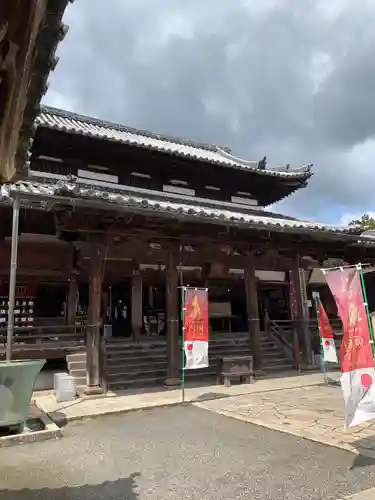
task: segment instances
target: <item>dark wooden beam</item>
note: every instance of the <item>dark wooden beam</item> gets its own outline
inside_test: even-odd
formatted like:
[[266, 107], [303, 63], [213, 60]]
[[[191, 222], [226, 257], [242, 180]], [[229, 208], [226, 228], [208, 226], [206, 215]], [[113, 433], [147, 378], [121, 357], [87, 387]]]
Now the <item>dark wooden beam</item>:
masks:
[[179, 263], [179, 245], [175, 244], [169, 248], [168, 257], [168, 262], [166, 274], [166, 291], [167, 313], [167, 334], [168, 356], [168, 377], [166, 381], [166, 386], [173, 386], [180, 385], [181, 381], [179, 369], [180, 365], [179, 334], [179, 304], [178, 299], [179, 295], [178, 284], [178, 276], [177, 267]]
[[249, 256], [246, 263], [244, 280], [245, 284], [246, 301], [248, 324], [248, 329], [252, 350], [254, 366], [255, 370], [261, 370], [262, 364], [262, 356], [260, 340], [260, 331], [259, 314], [258, 297], [257, 280], [255, 274], [255, 268], [250, 256]]
[[295, 320], [295, 326], [300, 342], [302, 342], [305, 348], [306, 358], [307, 363], [311, 365], [313, 361], [312, 358], [312, 352], [311, 333], [309, 327], [309, 321], [307, 303], [307, 299], [306, 284], [303, 278], [300, 262], [300, 257], [297, 253], [292, 270], [292, 276], [296, 298], [297, 313], [297, 317]]
[[[207, 223], [202, 219], [197, 218], [195, 222], [179, 220], [168, 220], [168, 225], [165, 218], [160, 216], [146, 217], [139, 214], [127, 214], [121, 218], [119, 214], [101, 214], [94, 211], [88, 212], [71, 213], [65, 211], [58, 216], [62, 218], [61, 225], [65, 231], [79, 232], [84, 240], [90, 232], [102, 233], [106, 231], [113, 236], [142, 238], [173, 239], [184, 244], [190, 244], [194, 243], [200, 245], [211, 243], [227, 244], [243, 250], [253, 250], [264, 252], [277, 248], [280, 253], [284, 253], [288, 258], [292, 257], [298, 249], [300, 254], [312, 257], [319, 261], [325, 260], [330, 257], [341, 258], [350, 262], [365, 254], [365, 248], [355, 247], [356, 239], [338, 235], [328, 235], [323, 233], [303, 232], [296, 234], [269, 229], [225, 227]], [[375, 261], [375, 247], [373, 251], [366, 251]], [[104, 217], [102, 222], [100, 217]]]
[[100, 385], [100, 332], [102, 283], [105, 252], [105, 245], [101, 242], [92, 241], [90, 247], [91, 252], [90, 273], [89, 303], [88, 308], [87, 329], [86, 338], [87, 360], [87, 385], [85, 389], [85, 394], [98, 394], [104, 392]]
[[132, 274], [131, 295], [131, 321], [133, 338], [136, 342], [140, 337], [141, 333], [143, 324], [143, 282], [141, 274], [138, 270], [134, 270]]
[[70, 275], [68, 291], [67, 310], [66, 321], [68, 325], [75, 325], [76, 315], [77, 311], [78, 297], [78, 273], [76, 269]]

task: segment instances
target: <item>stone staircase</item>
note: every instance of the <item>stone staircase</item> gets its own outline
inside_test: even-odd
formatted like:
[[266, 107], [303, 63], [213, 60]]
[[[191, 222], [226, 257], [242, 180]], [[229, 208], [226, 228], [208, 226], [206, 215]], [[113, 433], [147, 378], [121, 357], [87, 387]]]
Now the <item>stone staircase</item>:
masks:
[[69, 375], [75, 378], [77, 391], [78, 393], [82, 391], [86, 385], [86, 352], [84, 351], [68, 354], [66, 357], [67, 366]]
[[[167, 377], [168, 371], [167, 344], [164, 339], [133, 344], [126, 340], [111, 339], [106, 342], [106, 358], [105, 362], [106, 370], [107, 389], [112, 391], [134, 388], [139, 388], [162, 385]], [[209, 380], [215, 382], [219, 358], [223, 356], [250, 355], [251, 349], [248, 335], [244, 334], [227, 335], [217, 336], [209, 343], [209, 351], [210, 367], [199, 370], [190, 370], [185, 372], [187, 382], [202, 381]], [[261, 345], [263, 356], [263, 368], [266, 373], [292, 369], [293, 361], [280, 351], [274, 342], [262, 332]]]
[[108, 390], [120, 390], [134, 388], [139, 388], [162, 385], [167, 377], [168, 371], [168, 366], [167, 347], [165, 339], [159, 340], [142, 342], [138, 344], [131, 343], [127, 340], [111, 339], [106, 341], [106, 360], [105, 362], [107, 375], [106, 377]]
[[[251, 346], [248, 334], [239, 333], [231, 335], [219, 336], [209, 342], [209, 355], [210, 367], [199, 370], [190, 370], [185, 372], [186, 381], [192, 381], [198, 379], [212, 379], [216, 378], [219, 360], [222, 356], [240, 356], [251, 355]], [[265, 373], [269, 373], [286, 370], [293, 369], [293, 360], [286, 356], [277, 346], [264, 332], [261, 332], [262, 368]]]

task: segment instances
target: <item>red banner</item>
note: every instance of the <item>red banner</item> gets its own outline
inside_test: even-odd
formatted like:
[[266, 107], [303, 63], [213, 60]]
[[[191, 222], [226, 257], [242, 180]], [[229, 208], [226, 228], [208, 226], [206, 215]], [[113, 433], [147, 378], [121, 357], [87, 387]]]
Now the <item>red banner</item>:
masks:
[[185, 309], [184, 314], [184, 336], [185, 342], [201, 341], [208, 342], [208, 295], [205, 289], [186, 288], [185, 291], [184, 305]]
[[330, 323], [326, 312], [320, 299], [317, 299], [318, 305], [318, 311], [319, 323], [320, 335], [322, 339], [333, 339], [334, 335], [332, 327]]
[[316, 298], [319, 326], [319, 330], [322, 348], [323, 358], [324, 363], [337, 363], [338, 361], [335, 342], [334, 337], [334, 333], [325, 310], [321, 301], [319, 298]]
[[184, 369], [195, 369], [204, 368], [209, 366], [208, 349], [208, 338], [209, 334], [208, 317], [208, 293], [206, 289], [185, 288], [184, 291], [184, 346], [186, 362]]
[[372, 347], [370, 341], [370, 334], [369, 327], [362, 289], [360, 276], [358, 268], [346, 268], [330, 271], [326, 271], [325, 276], [328, 285], [335, 299], [340, 317], [343, 325], [344, 335], [340, 351], [342, 372], [349, 372], [374, 367], [374, 361]]

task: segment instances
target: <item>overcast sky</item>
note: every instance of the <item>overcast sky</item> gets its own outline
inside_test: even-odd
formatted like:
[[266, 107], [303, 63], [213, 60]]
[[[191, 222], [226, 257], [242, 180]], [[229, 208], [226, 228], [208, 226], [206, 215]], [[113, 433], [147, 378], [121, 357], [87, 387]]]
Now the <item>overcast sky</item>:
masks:
[[231, 147], [235, 155], [258, 160], [266, 154], [270, 167], [289, 163], [294, 166], [313, 162], [315, 174], [308, 187], [279, 204], [277, 209], [301, 217], [329, 222], [345, 221], [366, 211], [375, 211], [375, 2], [371, 0], [78, 0], [68, 7], [64, 21], [71, 27], [59, 49], [60, 62], [50, 78], [50, 89], [44, 101], [47, 104], [157, 132]]

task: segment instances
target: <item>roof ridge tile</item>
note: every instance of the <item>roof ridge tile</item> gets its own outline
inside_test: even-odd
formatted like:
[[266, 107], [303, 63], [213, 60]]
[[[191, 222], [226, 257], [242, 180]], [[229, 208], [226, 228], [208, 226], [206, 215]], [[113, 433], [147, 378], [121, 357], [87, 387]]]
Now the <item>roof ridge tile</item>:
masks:
[[268, 177], [274, 177], [294, 179], [301, 182], [301, 188], [312, 175], [311, 165], [301, 167], [295, 170], [287, 168], [281, 169], [259, 169], [259, 162], [246, 160], [233, 156], [230, 149], [212, 145], [170, 137], [99, 119], [52, 107], [43, 106], [37, 120], [38, 126], [50, 128], [76, 134], [111, 140], [138, 147], [148, 148], [168, 154], [179, 156], [225, 167], [229, 167], [248, 172], [253, 172]]

